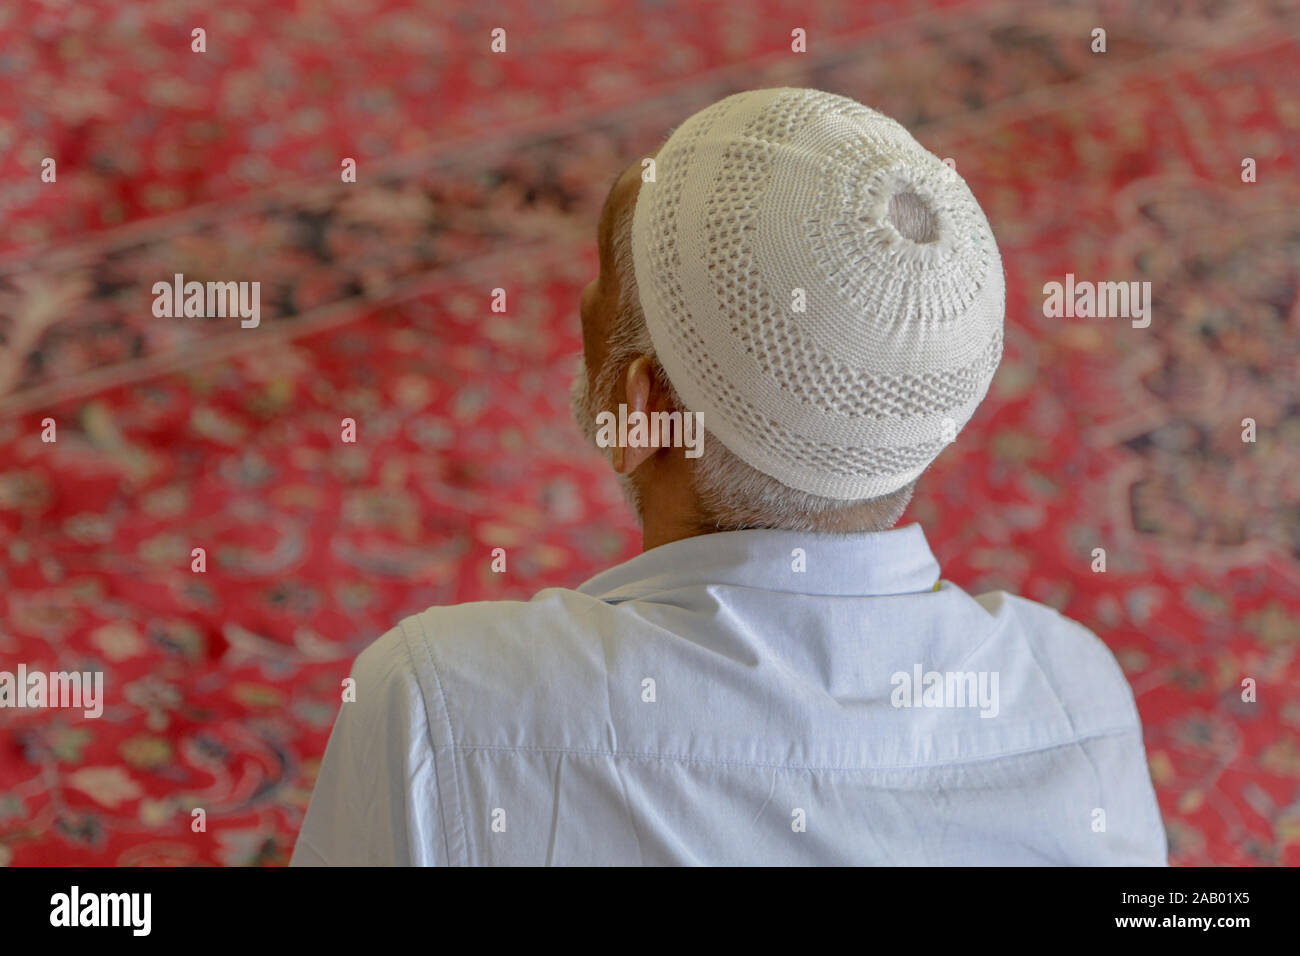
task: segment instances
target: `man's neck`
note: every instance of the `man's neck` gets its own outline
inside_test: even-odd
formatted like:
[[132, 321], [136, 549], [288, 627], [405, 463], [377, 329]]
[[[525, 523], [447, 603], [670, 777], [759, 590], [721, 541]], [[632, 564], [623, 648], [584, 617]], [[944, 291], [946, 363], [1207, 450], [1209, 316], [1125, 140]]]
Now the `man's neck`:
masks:
[[664, 476], [662, 480], [648, 482], [639, 489], [640, 515], [643, 552], [676, 541], [716, 531], [695, 497], [689, 474], [683, 469], [680, 473]]
[[642, 539], [642, 550], [647, 551], [659, 546], [711, 532], [697, 524], [657, 521], [643, 514]]

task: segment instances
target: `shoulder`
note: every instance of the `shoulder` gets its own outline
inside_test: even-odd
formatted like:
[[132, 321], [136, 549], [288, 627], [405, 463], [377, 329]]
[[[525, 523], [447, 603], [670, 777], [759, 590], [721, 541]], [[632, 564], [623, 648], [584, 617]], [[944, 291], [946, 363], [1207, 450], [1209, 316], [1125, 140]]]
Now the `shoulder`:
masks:
[[1080, 727], [1101, 730], [1141, 729], [1132, 689], [1110, 647], [1092, 630], [1050, 607], [1025, 598], [999, 591], [976, 596], [975, 600], [997, 618], [1005, 619], [1004, 638], [1012, 648], [1019, 646], [1040, 672], [1062, 705]]
[[401, 624], [366, 647], [354, 660], [349, 675], [351, 686], [344, 685], [339, 719], [358, 734], [360, 738], [412, 740], [423, 737], [427, 719], [426, 699]]
[[502, 601], [476, 602], [430, 608], [404, 620], [398, 628], [403, 632], [408, 655], [418, 664], [422, 655], [445, 673], [472, 671], [479, 668], [490, 668], [499, 680], [508, 681], [512, 678], [537, 679], [539, 670], [552, 670], [561, 660], [572, 667], [575, 657], [579, 666], [602, 647], [602, 642], [619, 639], [611, 627], [617, 609], [596, 598], [568, 589], [552, 588], [540, 591], [529, 601]]
[[[600, 740], [579, 740], [587, 728], [604, 726], [609, 683], [628, 633], [615, 625], [618, 608], [574, 590], [554, 588], [541, 591], [529, 601], [477, 602], [429, 609], [407, 618], [357, 659], [364, 670], [391, 681], [395, 693], [405, 686], [418, 686], [431, 717], [445, 719], [457, 747], [600, 746]], [[583, 716], [602, 717], [592, 722]]]

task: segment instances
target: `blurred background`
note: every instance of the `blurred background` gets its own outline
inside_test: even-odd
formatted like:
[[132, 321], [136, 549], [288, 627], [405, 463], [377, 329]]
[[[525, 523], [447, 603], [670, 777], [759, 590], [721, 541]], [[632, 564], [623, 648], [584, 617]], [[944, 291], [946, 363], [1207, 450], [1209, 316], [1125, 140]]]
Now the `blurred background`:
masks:
[[[568, 389], [579, 348], [578, 292], [595, 272], [594, 220], [610, 180], [695, 110], [741, 88], [812, 86], [853, 97], [896, 118], [968, 180], [998, 235], [1009, 280], [1004, 363], [977, 418], [923, 479], [906, 521], [921, 521], [948, 578], [972, 593], [1003, 588], [1051, 605], [1095, 630], [1117, 655], [1136, 693], [1174, 864], [1300, 864], [1300, 176], [1300, 9], [1295, 2], [1060, 2], [765, 0], [733, 4], [637, 0], [523, 3], [21, 0], [0, 10], [0, 669], [103, 670], [107, 704], [98, 721], [67, 711], [0, 710], [0, 864], [279, 864], [288, 860], [353, 656], [406, 615], [438, 603], [528, 596], [544, 586], [571, 586], [638, 551], [640, 538], [611, 476], [568, 419]], [[1044, 319], [1042, 286], [1070, 271], [1082, 280], [1151, 281], [1154, 319], [1146, 330], [1122, 320]], [[261, 281], [261, 327], [245, 331], [236, 319], [155, 319], [151, 286], [178, 273], [188, 280]], [[507, 548], [508, 573], [490, 573], [490, 550]], [[358, 443], [339, 442], [342, 417], [358, 421]], [[495, 287], [508, 290], [508, 314], [489, 311]], [[357, 183], [339, 182], [343, 157], [357, 160]], [[507, 53], [488, 51], [494, 27], [507, 30]], [[1258, 443], [1241, 442], [1242, 418], [1257, 420]], [[206, 574], [189, 570], [195, 546], [208, 550]], [[793, 28], [807, 30], [807, 53], [790, 52]], [[1241, 702], [1243, 678], [1258, 681], [1258, 702]], [[206, 809], [207, 832], [191, 833], [192, 808]], [[57, 421], [57, 443], [40, 441], [43, 418]], [[1241, 182], [1243, 158], [1257, 161], [1257, 183]], [[1107, 573], [1091, 571], [1095, 547], [1107, 549]], [[206, 53], [191, 52], [193, 28], [206, 29]], [[43, 158], [56, 159], [56, 182], [40, 181]], [[1090, 50], [1095, 27], [1107, 30], [1106, 53]]]

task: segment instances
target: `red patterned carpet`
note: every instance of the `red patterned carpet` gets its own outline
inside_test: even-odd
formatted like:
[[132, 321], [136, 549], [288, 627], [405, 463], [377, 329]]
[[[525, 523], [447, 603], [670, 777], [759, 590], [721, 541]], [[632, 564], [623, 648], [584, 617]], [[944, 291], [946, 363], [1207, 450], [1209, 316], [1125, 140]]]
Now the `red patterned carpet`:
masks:
[[[1051, 604], [1096, 630], [1116, 652], [1136, 692], [1174, 864], [1300, 864], [1300, 175], [1300, 13], [1292, 3], [1184, 3], [1170, 20], [1139, 3], [1033, 8], [1001, 3], [766, 2], [745, 17], [716, 4], [589, 2], [581, 15], [541, 19], [475, 3], [453, 20], [390, 0], [282, 4], [274, 16], [242, 3], [121, 12], [107, 1], [0, 14], [0, 86], [21, 81], [22, 96], [0, 96], [0, 665], [105, 672], [108, 703], [101, 720], [0, 709], [0, 864], [277, 864], [290, 853], [352, 656], [403, 616], [435, 603], [529, 595], [545, 585], [571, 585], [634, 552], [638, 541], [615, 484], [569, 422], [567, 388], [578, 347], [576, 296], [595, 268], [592, 229], [609, 178], [697, 108], [741, 87], [809, 85], [850, 95], [893, 115], [968, 179], [998, 234], [1008, 274], [1007, 352], [991, 394], [967, 433], [924, 477], [908, 519], [923, 523], [948, 578], [973, 592], [1001, 588]], [[153, 318], [151, 285], [174, 275], [262, 281], [262, 324]], [[1064, 275], [1152, 282], [1153, 322], [1044, 319], [1041, 286]], [[486, 54], [488, 30], [508, 26], [510, 57]], [[340, 157], [358, 158], [359, 183], [338, 183]], [[808, 54], [787, 52], [791, 27], [809, 29]], [[209, 53], [189, 52], [190, 29], [207, 24]], [[508, 289], [508, 316], [488, 312], [490, 289]], [[33, 175], [45, 155], [58, 158], [57, 184]], [[357, 445], [338, 443], [341, 417], [359, 422]], [[509, 573], [489, 572], [494, 547], [509, 550]], [[207, 574], [189, 572], [194, 546], [208, 548]], [[1090, 53], [1088, 34], [1106, 27], [1108, 53]], [[1257, 160], [1258, 183], [1239, 181], [1244, 156]], [[1258, 443], [1240, 442], [1242, 418], [1257, 420]], [[39, 440], [44, 417], [57, 419], [57, 444]], [[1093, 548], [1107, 549], [1108, 572], [1091, 572]], [[1245, 677], [1258, 682], [1258, 702], [1240, 701]], [[191, 833], [193, 808], [206, 810], [207, 832]]]

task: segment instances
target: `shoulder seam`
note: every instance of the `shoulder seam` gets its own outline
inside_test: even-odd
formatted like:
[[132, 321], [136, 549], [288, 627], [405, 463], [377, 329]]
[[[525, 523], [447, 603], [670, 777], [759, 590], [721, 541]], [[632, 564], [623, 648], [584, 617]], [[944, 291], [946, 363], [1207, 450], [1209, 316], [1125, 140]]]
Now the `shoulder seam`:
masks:
[[[433, 712], [429, 705], [425, 683], [420, 677], [420, 672], [414, 661], [415, 650], [407, 626], [414, 619], [421, 637], [420, 644], [424, 650], [434, 682], [432, 690], [439, 698], [440, 710], [445, 719], [447, 734], [454, 752], [458, 749], [454, 727], [445, 690], [419, 615], [415, 615], [400, 622], [403, 640], [407, 650], [408, 659], [425, 707], [426, 727], [433, 757], [435, 781], [440, 779], [437, 753], [444, 748], [438, 746], [432, 728]], [[454, 811], [459, 825], [462, 863], [469, 865], [469, 855], [466, 826], [463, 814], [459, 769], [454, 758], [450, 762], [453, 789], [456, 797]], [[451, 829], [446, 818], [447, 804], [440, 785], [438, 791], [439, 815], [442, 820], [443, 841], [448, 863], [454, 865], [457, 861], [457, 854], [453, 852], [451, 845]]]
[[668, 754], [653, 752], [616, 751], [591, 748], [575, 748], [536, 746], [483, 745], [453, 745], [456, 753], [551, 753], [620, 759], [640, 759], [682, 763], [823, 773], [876, 773], [900, 771], [937, 770], [977, 763], [991, 762], [1012, 757], [1044, 753], [1078, 745], [1091, 740], [1132, 734], [1141, 739], [1141, 727], [1127, 725], [1098, 731], [1071, 738], [1049, 746], [1029, 748], [931, 764], [905, 764], [859, 767], [834, 767], [800, 766], [774, 762], [725, 760], [700, 757], [687, 754]]

